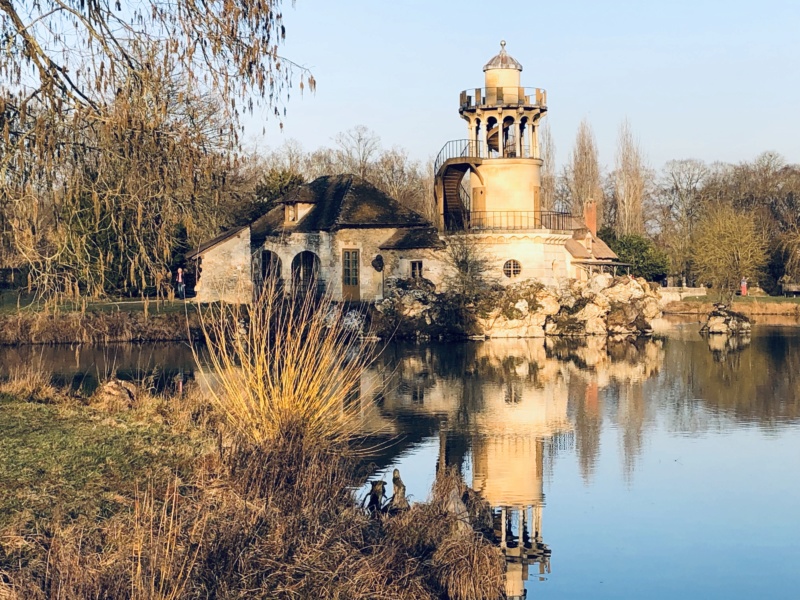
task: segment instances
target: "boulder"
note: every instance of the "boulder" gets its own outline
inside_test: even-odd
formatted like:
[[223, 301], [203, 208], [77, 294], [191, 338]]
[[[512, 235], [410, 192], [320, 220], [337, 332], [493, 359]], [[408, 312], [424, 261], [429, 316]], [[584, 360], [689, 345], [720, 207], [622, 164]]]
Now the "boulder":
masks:
[[111, 411], [117, 411], [131, 408], [137, 397], [138, 391], [136, 385], [128, 381], [124, 381], [117, 379], [112, 379], [103, 384], [93, 395], [90, 402], [94, 405], [102, 406]]
[[726, 305], [720, 304], [716, 304], [714, 308], [709, 314], [705, 323], [701, 328], [700, 332], [710, 334], [730, 334], [728, 335], [748, 334], [751, 330], [751, 323], [747, 316], [729, 309]]
[[594, 320], [606, 314], [609, 310], [601, 307], [594, 303], [587, 303], [580, 311], [574, 315], [577, 320], [584, 321]]
[[612, 302], [625, 303], [643, 298], [646, 292], [640, 282], [632, 278], [626, 279], [620, 278], [611, 286], [604, 291], [604, 295]]
[[599, 316], [593, 318], [587, 319], [585, 323], [585, 331], [587, 335], [607, 335], [607, 328], [606, 324], [605, 319]]
[[610, 273], [601, 273], [593, 276], [588, 283], [587, 288], [591, 293], [597, 294], [611, 286], [614, 278]]
[[536, 299], [538, 306], [537, 312], [541, 313], [547, 316], [557, 314], [561, 308], [558, 296], [551, 289], [545, 289], [537, 294]]

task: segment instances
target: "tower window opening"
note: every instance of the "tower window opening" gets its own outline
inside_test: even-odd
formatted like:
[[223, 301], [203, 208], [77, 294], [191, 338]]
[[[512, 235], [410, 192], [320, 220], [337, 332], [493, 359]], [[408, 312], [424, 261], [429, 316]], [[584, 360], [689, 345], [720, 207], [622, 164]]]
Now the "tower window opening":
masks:
[[414, 279], [422, 279], [423, 262], [420, 260], [416, 261], [411, 261], [410, 266], [411, 264], [411, 277]]
[[515, 259], [511, 259], [506, 261], [503, 267], [503, 272], [506, 277], [511, 279], [515, 278], [519, 276], [521, 272], [521, 263]]

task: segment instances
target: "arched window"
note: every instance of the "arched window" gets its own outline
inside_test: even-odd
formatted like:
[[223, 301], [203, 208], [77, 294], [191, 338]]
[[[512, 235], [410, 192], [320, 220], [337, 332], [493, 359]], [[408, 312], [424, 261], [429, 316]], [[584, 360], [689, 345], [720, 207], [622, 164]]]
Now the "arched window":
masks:
[[520, 262], [514, 259], [509, 259], [511, 260], [506, 261], [503, 267], [503, 272], [506, 277], [511, 278], [515, 278], [519, 276], [521, 272], [521, 266]]

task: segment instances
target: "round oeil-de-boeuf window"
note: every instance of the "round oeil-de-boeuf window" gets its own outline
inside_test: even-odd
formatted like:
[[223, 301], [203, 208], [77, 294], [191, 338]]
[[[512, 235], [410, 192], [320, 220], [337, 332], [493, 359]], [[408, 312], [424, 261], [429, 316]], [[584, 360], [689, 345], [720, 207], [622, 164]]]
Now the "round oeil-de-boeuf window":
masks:
[[503, 267], [503, 272], [506, 277], [511, 278], [515, 278], [519, 276], [521, 272], [521, 266], [520, 262], [514, 259], [506, 261]]

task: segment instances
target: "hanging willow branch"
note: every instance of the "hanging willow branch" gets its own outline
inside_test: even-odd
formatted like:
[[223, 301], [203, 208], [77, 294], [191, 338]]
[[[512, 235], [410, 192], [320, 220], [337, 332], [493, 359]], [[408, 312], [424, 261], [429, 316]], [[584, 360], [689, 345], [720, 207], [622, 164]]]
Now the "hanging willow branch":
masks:
[[270, 106], [278, 116], [296, 75], [301, 89], [316, 85], [308, 71], [278, 56], [285, 34], [279, 0], [185, 0], [126, 3], [103, 0], [0, 0], [0, 22], [3, 32], [0, 65], [0, 222], [19, 262], [29, 267], [36, 290], [44, 294], [101, 295], [111, 290], [137, 294], [147, 290], [167, 291], [176, 249], [198, 229], [213, 230], [236, 172], [240, 107]]

